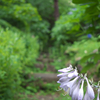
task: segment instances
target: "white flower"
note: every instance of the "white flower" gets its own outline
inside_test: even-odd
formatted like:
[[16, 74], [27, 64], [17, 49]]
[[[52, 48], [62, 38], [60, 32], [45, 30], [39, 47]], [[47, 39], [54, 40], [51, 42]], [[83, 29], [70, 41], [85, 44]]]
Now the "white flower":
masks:
[[[94, 92], [91, 85], [90, 85], [85, 73], [84, 78], [82, 74], [78, 75], [77, 69], [73, 69], [71, 64], [69, 67], [58, 70], [58, 71], [62, 73], [57, 75], [57, 76], [61, 78], [56, 82], [59, 83], [60, 83], [60, 88], [67, 92], [69, 92], [69, 94], [72, 98], [72, 100], [88, 100], [93, 100], [95, 97]], [[84, 94], [83, 86], [84, 84], [84, 80], [86, 80], [87, 84], [87, 89], [85, 95], [85, 97]], [[98, 92], [97, 100], [99, 100], [100, 89], [99, 87]], [[83, 95], [84, 97], [84, 99], [83, 99]]]
[[59, 86], [66, 92], [67, 92], [69, 88], [69, 87], [65, 85], [61, 85], [63, 86]]
[[62, 82], [58, 81], [56, 82], [61, 84], [60, 87], [61, 88], [65, 91], [66, 91], [70, 88], [66, 85], [64, 84], [70, 81], [70, 79], [66, 79], [66, 81]]
[[[76, 87], [74, 87], [75, 89], [73, 91], [72, 96], [72, 100], [78, 100], [78, 96], [80, 88], [80, 84], [82, 80], [80, 79], [78, 82]], [[73, 88], [73, 87], [72, 86], [72, 88]]]
[[71, 80], [69, 79], [65, 80], [67, 81], [61, 82], [59, 83], [61, 84], [60, 86], [64, 91], [65, 89], [63, 88], [67, 87], [69, 87], [65, 84]]
[[61, 82], [57, 82], [61, 84], [60, 86], [62, 87], [63, 86], [68, 82], [71, 80], [69, 79], [65, 80], [67, 81]]
[[68, 87], [64, 85], [66, 83], [70, 81], [71, 80], [67, 77], [62, 77], [56, 82], [61, 84], [60, 87], [65, 91], [67, 91]]
[[83, 88], [84, 80], [82, 80], [82, 84], [80, 89], [79, 92], [78, 96], [78, 100], [82, 100], [83, 98], [84, 93], [83, 92]]
[[70, 88], [70, 90], [69, 94], [72, 98], [73, 91], [74, 91], [76, 87], [78, 82], [77, 81], [74, 85], [73, 83], [73, 87]]
[[68, 82], [72, 79], [78, 75], [76, 68], [74, 71], [71, 65], [67, 68], [66, 68], [58, 70], [60, 72], [61, 72], [63, 73], [56, 75], [61, 78], [56, 82], [61, 84], [60, 87], [65, 91], [67, 91], [69, 88], [67, 85]]
[[80, 77], [76, 77], [76, 78], [71, 81], [70, 81], [67, 83], [65, 84], [70, 88], [76, 83], [79, 78]]
[[70, 78], [73, 78], [79, 75], [78, 74], [78, 73], [76, 69], [74, 71], [68, 74], [69, 79]]
[[58, 70], [58, 72], [60, 72], [65, 73], [70, 71], [73, 70], [72, 65], [69, 66], [69, 67]]
[[[68, 72], [66, 71], [65, 73], [64, 69], [60, 69], [60, 71], [63, 71], [63, 73], [56, 75], [61, 78], [59, 80], [58, 82], [57, 80], [57, 83], [61, 83], [61, 85], [65, 84], [70, 80], [78, 75], [77, 70], [76, 69], [72, 71]], [[67, 69], [68, 69], [72, 68], [71, 64]]]
[[86, 93], [83, 100], [94, 100], [90, 98], [87, 91], [86, 92]]
[[85, 95], [84, 100], [93, 100], [95, 97], [94, 92], [91, 86], [88, 81], [87, 77], [85, 78], [87, 82], [87, 90]]
[[69, 74], [67, 73], [62, 73], [57, 75], [59, 77], [65, 77]]
[[[69, 78], [67, 79], [65, 80], [67, 81], [62, 82], [57, 82], [62, 84], [60, 86], [63, 90], [67, 91], [67, 89], [72, 87], [72, 86], [78, 79], [78, 77], [73, 80], [71, 82]], [[60, 81], [60, 79], [58, 80]]]
[[87, 91], [91, 99], [94, 99], [95, 97], [94, 92], [91, 85], [89, 83], [87, 77], [86, 79], [88, 87], [87, 85]]
[[66, 77], [62, 77], [58, 80], [60, 81], [57, 81], [57, 83], [61, 83], [67, 81], [68, 79], [68, 77], [64, 76]]
[[61, 72], [63, 73], [56, 75], [59, 77], [67, 77], [71, 79], [79, 75], [78, 74], [78, 73], [76, 69], [74, 71], [71, 64], [68, 68], [64, 68], [57, 71]]
[[100, 89], [99, 87], [98, 92], [97, 100], [99, 100]]

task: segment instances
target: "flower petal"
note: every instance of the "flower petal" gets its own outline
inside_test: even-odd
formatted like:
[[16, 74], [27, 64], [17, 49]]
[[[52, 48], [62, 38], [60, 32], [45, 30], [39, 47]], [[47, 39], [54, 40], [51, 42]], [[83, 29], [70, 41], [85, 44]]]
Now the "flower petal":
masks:
[[66, 93], [67, 91], [69, 88], [70, 87], [64, 86], [62, 88]]
[[69, 67], [58, 70], [58, 72], [60, 72], [65, 73], [70, 71], [73, 70], [72, 65], [69, 66]]
[[66, 86], [67, 82], [71, 81], [69, 80], [71, 79], [67, 79], [67, 80], [61, 83], [60, 87], [62, 88], [62, 87]]
[[75, 89], [77, 85], [77, 83], [75, 83], [71, 89], [70, 87], [70, 90], [69, 95], [72, 96], [73, 92]]
[[79, 92], [78, 96], [78, 100], [82, 100], [83, 98], [84, 93], [83, 92], [83, 88], [84, 80], [82, 80], [82, 84], [80, 89]]
[[83, 100], [94, 100], [90, 98], [87, 92], [86, 90], [86, 92]]
[[80, 87], [80, 84], [81, 80], [80, 79], [75, 89], [72, 94], [72, 100], [78, 100], [78, 96]]
[[67, 85], [70, 89], [73, 85], [74, 84], [76, 83], [79, 77], [77, 77], [71, 81], [68, 82]]
[[57, 75], [59, 77], [64, 77], [68, 75], [68, 73], [62, 73]]
[[93, 99], [95, 98], [95, 95], [93, 90], [90, 84], [89, 83], [87, 78], [86, 77], [87, 85], [87, 92], [90, 98]]
[[61, 77], [59, 80], [59, 82], [63, 82], [67, 80], [69, 78], [67, 77]]
[[99, 97], [100, 89], [99, 87], [98, 92], [97, 100], [99, 100]]
[[68, 74], [69, 79], [70, 78], [73, 78], [79, 75], [78, 74], [78, 73], [76, 69], [75, 70], [75, 71]]

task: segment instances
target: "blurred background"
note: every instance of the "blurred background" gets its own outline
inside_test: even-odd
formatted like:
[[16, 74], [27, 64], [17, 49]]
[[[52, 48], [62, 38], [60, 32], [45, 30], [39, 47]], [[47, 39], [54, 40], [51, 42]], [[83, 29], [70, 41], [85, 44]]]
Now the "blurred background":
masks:
[[95, 83], [100, 80], [100, 22], [100, 0], [72, 0], [74, 1], [68, 0], [0, 0], [0, 100], [71, 100], [70, 96], [63, 96], [64, 91], [59, 91], [58, 93], [59, 88], [59, 84], [57, 83], [58, 77], [57, 79], [58, 69], [68, 67], [71, 63], [75, 68], [75, 65], [80, 73], [87, 73], [89, 79], [93, 78]]

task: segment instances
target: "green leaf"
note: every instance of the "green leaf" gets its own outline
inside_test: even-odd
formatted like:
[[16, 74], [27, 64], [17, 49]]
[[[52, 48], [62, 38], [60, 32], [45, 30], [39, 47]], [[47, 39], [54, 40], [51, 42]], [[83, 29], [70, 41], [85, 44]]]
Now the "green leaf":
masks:
[[80, 29], [80, 25], [78, 25], [80, 24], [76, 25], [71, 29], [74, 30], [78, 31]]
[[82, 63], [86, 62], [89, 58], [93, 57], [93, 54], [89, 54], [91, 55], [84, 56], [80, 61], [80, 63]]
[[77, 4], [90, 3], [97, 2], [97, 0], [72, 0], [73, 3]]
[[96, 65], [94, 63], [90, 63], [84, 67], [81, 72], [81, 73], [85, 73], [90, 69], [94, 67]]
[[95, 54], [94, 57], [94, 62], [97, 63], [98, 61], [99, 59], [100, 61], [100, 54]]
[[88, 14], [95, 15], [99, 13], [99, 11], [97, 7], [98, 5], [98, 3], [95, 3], [91, 5], [86, 9], [85, 13]]
[[74, 18], [76, 19], [71, 19], [70, 22], [79, 23], [80, 22], [79, 18]]

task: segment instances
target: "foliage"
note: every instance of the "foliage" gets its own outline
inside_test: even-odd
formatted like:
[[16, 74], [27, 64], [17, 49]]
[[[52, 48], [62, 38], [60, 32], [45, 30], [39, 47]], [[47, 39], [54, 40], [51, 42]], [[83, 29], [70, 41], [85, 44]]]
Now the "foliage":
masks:
[[1, 0], [0, 3], [0, 4], [5, 5], [18, 4], [25, 3], [25, 0], [12, 0], [6, 1], [8, 0]]
[[[100, 10], [99, 8], [100, 4], [99, 3], [100, 1], [98, 0], [92, 1], [94, 0], [83, 0], [85, 1], [81, 0], [83, 1], [77, 0], [73, 0], [73, 3], [80, 4], [83, 6], [83, 5], [87, 5], [86, 9], [84, 13], [85, 17], [84, 18], [87, 24], [91, 24], [93, 26], [89, 27], [88, 26], [87, 32], [89, 32], [94, 33], [92, 32], [97, 33], [98, 33], [100, 26], [99, 24], [100, 20], [99, 12]], [[91, 10], [92, 9], [94, 10]]]
[[[82, 71], [82, 72], [86, 72], [90, 69], [94, 68], [95, 66], [98, 62], [100, 58], [99, 56], [99, 39], [97, 37], [99, 36], [99, 31], [100, 27], [99, 22], [100, 21], [99, 17], [99, 3], [100, 1], [86, 0], [73, 0], [73, 3], [80, 4], [82, 5], [76, 5], [74, 9], [69, 10], [71, 11], [66, 15], [63, 15], [57, 20], [55, 25], [53, 29], [52, 30], [52, 35], [51, 33], [52, 39], [55, 43], [55, 46], [60, 47], [62, 44], [67, 46], [66, 48], [66, 52], [69, 59], [71, 59], [71, 60], [74, 64], [75, 62], [78, 58], [81, 58], [81, 61], [76, 63], [83, 65], [81, 66], [85, 66], [84, 67]], [[93, 38], [93, 36], [97, 38], [97, 39], [93, 39], [89, 40], [87, 38], [91, 38], [91, 35]], [[75, 43], [70, 47], [68, 47], [67, 44], [70, 43]], [[93, 54], [91, 53], [96, 50], [94, 49], [98, 50], [98, 52], [97, 52]], [[99, 71], [99, 66], [98, 64], [97, 70]], [[92, 42], [92, 46], [90, 45]], [[78, 42], [73, 42], [76, 41]], [[87, 44], [87, 48], [86, 46]], [[92, 9], [94, 10], [91, 10]], [[86, 36], [87, 34], [87, 37]]]
[[[52, 26], [53, 26], [55, 18], [54, 17], [54, 0], [48, 0], [50, 1], [46, 0], [25, 0], [30, 3], [35, 7], [37, 8], [39, 13], [44, 20], [48, 21], [51, 25]], [[65, 14], [70, 10], [68, 9], [74, 6], [71, 2], [70, 2], [67, 0], [58, 0], [59, 11], [60, 15]], [[67, 9], [64, 8], [68, 7], [67, 8]]]
[[53, 13], [54, 11], [54, 6], [53, 8], [54, 5], [53, 0], [48, 0], [50, 1], [44, 0], [25, 0], [30, 3], [34, 6], [37, 7], [37, 8], [39, 12], [39, 13], [43, 19], [47, 20], [51, 20], [49, 21], [53, 20], [54, 21]]
[[[52, 45], [54, 46], [49, 49], [50, 56], [54, 61], [50, 64], [54, 65], [56, 70], [60, 69], [71, 63], [75, 65], [78, 64], [82, 66], [82, 73], [86, 73], [89, 69], [94, 69], [98, 71], [98, 76], [100, 76], [100, 66], [99, 62], [100, 58], [100, 37], [98, 37], [100, 29], [100, 13], [99, 15], [100, 9], [100, 0], [73, 0], [73, 3], [78, 4], [76, 5], [72, 4], [70, 1], [66, 0], [58, 0], [59, 7], [60, 17], [55, 23], [54, 18], [54, 0], [4, 0], [0, 0], [0, 9], [1, 7], [0, 14], [0, 58], [0, 99], [3, 100], [15, 100], [15, 96], [16, 98], [19, 91], [20, 93], [22, 89], [20, 86], [24, 87], [24, 92], [28, 94], [38, 92], [41, 88], [39, 85], [35, 85], [36, 79], [35, 81], [34, 77], [31, 79], [29, 79], [28, 74], [33, 72], [38, 70], [34, 67], [34, 63], [39, 63], [35, 61], [38, 56], [39, 52], [38, 50], [44, 50], [45, 47], [46, 51], [50, 45], [51, 39], [52, 41]], [[46, 91], [47, 92], [51, 91], [51, 92], [56, 90], [54, 90], [56, 86], [57, 85], [50, 83], [44, 83], [39, 81], [38, 84], [42, 84], [42, 89]], [[45, 69], [43, 69], [42, 72], [45, 72]], [[35, 82], [33, 83], [30, 82]]]
[[[54, 99], [57, 100], [66, 100], [66, 96], [64, 96], [64, 94], [60, 94], [58, 98]], [[67, 100], [71, 100], [71, 98], [72, 97], [68, 96], [68, 94], [66, 94], [67, 96]]]
[[[53, 47], [49, 49], [50, 58], [55, 60], [50, 64], [54, 66], [55, 66], [55, 68], [56, 70], [66, 67], [66, 63], [68, 62], [68, 59], [65, 58], [67, 57], [65, 53], [67, 47], [62, 45], [58, 48], [56, 47], [57, 48]], [[70, 46], [68, 43], [67, 46]]]
[[70, 1], [68, 0], [58, 0], [59, 11], [60, 15], [66, 15], [70, 10], [70, 9], [75, 7], [75, 6], [72, 2], [71, 0]]
[[[70, 10], [70, 12], [66, 15], [64, 16], [63, 14], [60, 18], [60, 20], [59, 18], [57, 22], [56, 20], [56, 23], [53, 29], [52, 30], [52, 38], [55, 42], [56, 45], [65, 44], [67, 43], [65, 42], [69, 42], [73, 43], [73, 41], [77, 41], [79, 37], [84, 35], [85, 34], [91, 34], [95, 36], [98, 36], [100, 26], [99, 23], [100, 20], [99, 15], [99, 10], [98, 6], [100, 6], [96, 2], [94, 3], [84, 4], [75, 6], [75, 8]], [[73, 0], [73, 2], [78, 2], [76, 1], [82, 2], [79, 0]], [[91, 8], [93, 9], [94, 7], [94, 10], [91, 10]], [[96, 33], [98, 34], [95, 34]]]
[[[78, 0], [73, 0], [73, 3], [80, 4], [82, 5], [80, 6], [86, 5], [87, 5], [87, 6], [84, 13], [83, 14], [85, 15], [84, 20], [86, 21], [84, 22], [90, 26], [82, 28], [85, 30], [85, 33], [90, 33], [94, 35], [94, 36], [98, 36], [99, 34], [98, 33], [100, 28], [99, 21], [100, 21], [99, 17], [99, 13], [100, 9], [99, 10], [100, 2], [99, 0], [94, 0], [96, 1], [92, 0], [80, 0], [82, 1]], [[86, 72], [90, 69], [92, 69], [96, 65], [100, 58], [99, 57], [99, 45], [98, 48], [98, 53], [90, 54], [82, 58], [84, 59], [81, 59], [81, 62], [85, 63], [85, 67], [83, 68], [82, 72]], [[94, 10], [91, 10], [92, 9]]]
[[[36, 23], [38, 21], [42, 20], [38, 13], [36, 8], [34, 6], [33, 8], [31, 4], [20, 3], [20, 5], [17, 4], [17, 2], [16, 0], [13, 5], [13, 0], [9, 5], [9, 1], [5, 0], [4, 5], [0, 5], [0, 9], [1, 7], [2, 9], [0, 12], [0, 18], [5, 20], [11, 24], [12, 25], [13, 25], [22, 30], [28, 31], [30, 26], [30, 24], [34, 23], [32, 22]], [[8, 3], [8, 5], [5, 4]]]
[[31, 33], [35, 36], [37, 36], [39, 41], [41, 51], [42, 50], [43, 50], [47, 48], [49, 39], [49, 32], [50, 34], [49, 27], [49, 23], [46, 21], [42, 21], [36, 24], [32, 24], [30, 28], [31, 29]]
[[33, 65], [36, 61], [37, 55], [38, 57], [38, 52], [39, 46], [37, 42], [37, 38], [34, 36], [32, 36], [28, 34], [29, 35], [24, 35], [23, 39], [24, 39], [25, 46], [26, 50], [24, 55], [23, 64], [26, 66], [33, 66]]
[[[33, 7], [30, 3], [26, 3], [25, 0], [18, 0], [20, 1], [13, 0], [7, 1], [9, 0], [1, 0], [0, 9], [1, 7], [0, 14], [0, 19], [3, 23], [3, 27], [4, 26], [9, 27], [9, 26], [13, 27], [12, 26], [17, 28], [17, 29], [22, 31], [25, 32], [30, 33], [34, 35], [39, 37], [39, 41], [41, 46], [42, 46], [43, 49], [45, 43], [45, 46], [48, 40], [49, 27], [49, 23], [43, 20], [42, 19], [37, 10], [37, 8]], [[0, 23], [1, 26], [2, 24], [2, 23]], [[7, 24], [8, 22], [8, 26]], [[5, 24], [7, 25], [4, 25]], [[47, 39], [44, 39], [45, 38]]]
[[8, 29], [4, 30], [3, 28], [0, 28], [0, 63], [1, 61], [0, 66], [0, 99], [3, 100], [10, 100], [15, 97], [13, 96], [19, 91], [20, 87], [21, 80], [19, 72], [20, 73], [22, 73], [22, 70], [24, 70], [26, 65], [32, 66], [35, 61], [36, 58], [38, 54], [38, 48], [37, 39], [35, 37], [33, 38], [29, 35], [26, 36], [28, 37], [22, 36], [19, 34], [15, 32], [16, 33], [12, 33], [14, 32]]
[[5, 30], [7, 28], [15, 32], [20, 32], [21, 34], [21, 31], [17, 28], [13, 26], [6, 21], [2, 19], [0, 19], [0, 26], [4, 28]]
[[[99, 71], [100, 67], [99, 62], [98, 62], [100, 58], [99, 53], [100, 44], [99, 37], [97, 38], [95, 37], [94, 39], [93, 35], [91, 38], [88, 38], [87, 36], [81, 37], [81, 39], [83, 38], [83, 40], [79, 41], [75, 41], [74, 43], [69, 45], [67, 43], [67, 47], [66, 45], [61, 47], [62, 48], [56, 49], [58, 48], [53, 48], [50, 50], [51, 58], [55, 59], [54, 60], [54, 62], [52, 62], [52, 65], [54, 65], [56, 70], [63, 68], [67, 66], [69, 65], [67, 64], [71, 64], [76, 65], [78, 64], [82, 67], [78, 69], [83, 73], [85, 73], [89, 70], [94, 70], [94, 72], [92, 71], [90, 72], [94, 74], [94, 73], [99, 75]], [[81, 70], [82, 68], [82, 72]]]
[[[98, 51], [99, 46], [97, 45], [100, 45], [100, 43], [99, 41], [98, 43], [96, 38], [92, 38], [92, 39], [83, 40], [79, 42], [74, 42], [74, 44], [67, 48], [66, 53], [67, 53], [71, 56], [74, 56], [74, 59], [79, 57], [83, 58], [83, 57], [92, 53], [96, 51], [97, 49]], [[91, 43], [92, 45], [93, 46], [90, 45]]]
[[[66, 50], [67, 55], [68, 53], [71, 59], [71, 63], [74, 63], [75, 65], [75, 61], [77, 63], [78, 61], [81, 66], [86, 66], [84, 67], [83, 67], [82, 72], [85, 72], [89, 70], [90, 68], [95, 67], [95, 66], [100, 58], [99, 55], [99, 51], [98, 50], [100, 47], [97, 45], [100, 45], [100, 43], [99, 41], [98, 43], [96, 38], [92, 38], [92, 39], [80, 41], [81, 42], [73, 42], [75, 43], [71, 46], [67, 48], [69, 49]], [[93, 46], [90, 45], [91, 43], [92, 45]], [[98, 68], [97, 69], [98, 71]]]
[[[19, 55], [24, 55], [23, 54], [24, 50], [22, 53], [22, 51], [24, 47], [24, 46], [23, 42], [21, 38], [20, 39], [18, 34], [14, 34], [7, 30], [5, 32], [1, 27], [0, 30], [0, 42], [1, 40], [0, 45], [0, 63], [1, 61], [0, 66], [0, 98], [1, 100], [5, 100], [7, 99], [9, 100], [10, 98], [14, 98], [14, 94], [16, 93], [19, 88], [19, 85], [21, 81], [18, 73], [21, 72], [21, 64]], [[18, 53], [19, 47], [20, 49], [20, 50], [19, 54]], [[16, 52], [17, 54], [15, 54]]]
[[[83, 18], [84, 14], [83, 14], [85, 10], [86, 6], [82, 6], [82, 7], [79, 6], [75, 8], [75, 11], [73, 8], [69, 14], [61, 16], [60, 19], [57, 20], [55, 25], [53, 29], [52, 30], [52, 34], [51, 35], [53, 40], [55, 40], [55, 45], [60, 46], [58, 45], [65, 44], [67, 43], [65, 42], [72, 42], [76, 40], [77, 40], [78, 36], [76, 35], [82, 33], [81, 23], [83, 20]], [[71, 13], [73, 14], [70, 14]]]

